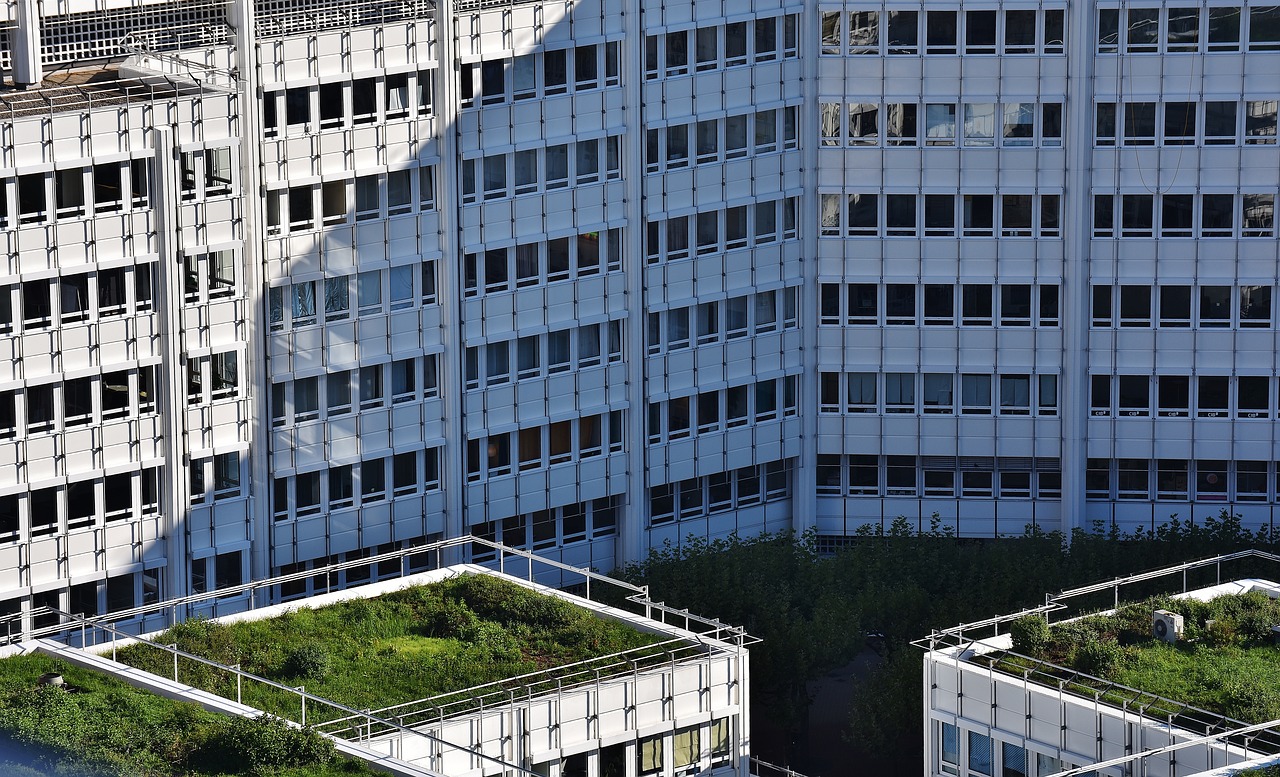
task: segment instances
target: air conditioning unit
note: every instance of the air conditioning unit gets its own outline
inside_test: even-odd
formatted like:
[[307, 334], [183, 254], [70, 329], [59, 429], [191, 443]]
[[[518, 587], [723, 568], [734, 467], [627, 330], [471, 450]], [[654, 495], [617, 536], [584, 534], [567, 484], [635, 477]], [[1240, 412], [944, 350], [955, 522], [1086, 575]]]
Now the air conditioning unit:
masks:
[[1183, 636], [1184, 628], [1184, 617], [1176, 613], [1164, 610], [1156, 610], [1153, 614], [1153, 636], [1157, 639], [1170, 643], [1174, 643]]

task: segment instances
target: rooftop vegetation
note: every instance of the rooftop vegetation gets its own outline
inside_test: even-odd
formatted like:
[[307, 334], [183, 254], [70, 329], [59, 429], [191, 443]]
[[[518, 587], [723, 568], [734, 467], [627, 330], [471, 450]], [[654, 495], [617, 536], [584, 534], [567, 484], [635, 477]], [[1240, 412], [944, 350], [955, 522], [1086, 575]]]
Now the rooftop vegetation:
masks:
[[[490, 575], [469, 574], [432, 584], [407, 588], [372, 599], [354, 600], [315, 609], [301, 608], [272, 619], [226, 625], [198, 619], [179, 624], [153, 640], [226, 665], [239, 664], [245, 671], [357, 709], [377, 709], [650, 645], [660, 638], [594, 615], [581, 608]], [[300, 719], [299, 695], [258, 683], [243, 682], [242, 703], [294, 720]], [[235, 677], [223, 670], [180, 659], [179, 681], [234, 699], [236, 695]], [[120, 661], [160, 675], [173, 676], [172, 654], [140, 643], [118, 651]], [[307, 723], [336, 718], [342, 713], [322, 705], [308, 705]]]
[[[257, 777], [347, 777], [378, 774], [360, 762], [337, 756], [332, 743], [314, 731], [291, 728], [275, 717], [252, 720], [226, 717], [206, 711], [193, 704], [173, 701], [139, 690], [106, 675], [72, 666], [44, 655], [32, 654], [0, 659], [0, 773], [17, 777], [60, 775], [80, 777], [157, 777], [175, 775], [250, 775]], [[39, 685], [39, 678], [48, 672], [62, 675], [67, 686]]]
[[[1270, 627], [1280, 624], [1280, 603], [1259, 592], [1220, 596], [1208, 602], [1160, 597], [1122, 607], [1111, 615], [1096, 615], [1051, 626], [1037, 616], [1027, 616], [1012, 624], [1013, 649], [1017, 653], [1253, 724], [1280, 718], [1280, 648], [1275, 647]], [[1172, 645], [1152, 636], [1152, 613], [1159, 608], [1183, 615], [1186, 632]], [[1072, 689], [1090, 696], [1099, 691], [1112, 702], [1125, 696], [1083, 679], [1072, 679]], [[1032, 664], [1003, 656], [1004, 668], [1016, 671], [1031, 668]], [[1156, 714], [1179, 714], [1176, 708], [1156, 703], [1150, 710]]]

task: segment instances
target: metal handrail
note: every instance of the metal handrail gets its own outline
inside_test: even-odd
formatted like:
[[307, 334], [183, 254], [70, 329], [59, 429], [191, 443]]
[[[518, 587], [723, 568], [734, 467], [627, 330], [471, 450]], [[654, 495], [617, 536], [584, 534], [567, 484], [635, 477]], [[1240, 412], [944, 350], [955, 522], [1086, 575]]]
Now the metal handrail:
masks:
[[[543, 685], [561, 690], [630, 674], [643, 667], [658, 663], [683, 663], [693, 657], [704, 658], [718, 651], [714, 645], [709, 647], [681, 638], [677, 638], [546, 670], [529, 673], [372, 710], [381, 715], [393, 714], [400, 720], [429, 712], [433, 717], [454, 715], [479, 703], [483, 697], [499, 696], [506, 698], [517, 692], [527, 698], [533, 696], [537, 687]], [[359, 716], [349, 716], [328, 721], [324, 725], [329, 726], [350, 721]], [[666, 645], [673, 645], [674, 649], [649, 652]], [[445, 712], [452, 707], [461, 709]], [[635, 661], [628, 657], [637, 654]], [[455, 701], [448, 700], [455, 697], [462, 697]], [[683, 657], [678, 655], [683, 652], [688, 653]]]
[[[466, 535], [458, 537], [399, 549], [359, 559], [348, 560], [294, 573], [289, 573], [203, 593], [168, 599], [90, 618], [91, 623], [114, 622], [160, 614], [170, 614], [170, 624], [179, 622], [176, 612], [180, 607], [186, 615], [197, 605], [212, 604], [249, 594], [249, 608], [254, 609], [260, 604], [254, 595], [275, 586], [361, 567], [370, 567], [385, 561], [402, 560], [407, 557], [458, 548], [466, 549], [478, 544], [487, 547], [499, 553], [493, 561], [475, 562], [477, 567], [496, 562], [500, 571], [504, 572], [508, 555], [529, 561], [528, 578], [532, 581], [534, 563], [586, 578], [586, 598], [590, 600], [590, 582], [605, 583], [628, 592], [625, 600], [703, 624], [708, 630], [741, 631], [740, 639], [750, 639], [745, 631], [721, 622], [673, 609], [660, 602], [648, 602], [649, 587], [639, 586], [589, 570], [578, 568], [519, 549], [509, 547], [487, 539]], [[27, 636], [9, 637], [3, 645], [18, 639], [55, 635], [66, 630], [64, 625], [33, 628]], [[446, 566], [442, 553], [436, 553], [433, 568], [438, 570]], [[40, 610], [32, 609], [31, 615]]]
[[1188, 571], [1247, 558], [1256, 558], [1273, 562], [1280, 562], [1280, 556], [1257, 549], [1248, 549], [1158, 569], [1141, 572], [1128, 576], [1063, 591], [1056, 594], [1046, 594], [1044, 605], [1023, 610], [1019, 612], [961, 624], [945, 629], [933, 631], [930, 636], [913, 641], [914, 645], [924, 648], [948, 638], [961, 642], [967, 641], [963, 635], [966, 631], [970, 632], [994, 626], [998, 630], [1000, 625], [1027, 615], [1047, 614], [1071, 608], [1065, 600], [1113, 589], [1118, 593], [1121, 586], [1148, 581], [1180, 573], [1184, 575]]
[[[319, 703], [364, 719], [371, 725], [375, 723], [390, 730], [421, 737], [441, 746], [466, 752], [483, 760], [533, 777], [537, 777], [536, 773], [519, 766], [485, 754], [473, 748], [455, 744], [437, 736], [410, 728], [376, 716], [370, 712], [356, 709], [335, 701], [305, 691], [304, 687], [294, 687], [245, 671], [237, 666], [227, 665], [182, 650], [175, 645], [164, 644], [131, 635], [108, 624], [92, 622], [84, 617], [50, 607], [50, 611], [78, 623], [81, 629], [100, 629], [111, 633], [113, 637], [120, 637], [172, 654], [175, 662], [175, 682], [177, 682], [177, 660], [182, 658], [233, 674], [239, 679], [245, 679], [296, 695], [303, 701], [301, 725], [306, 726], [306, 699]], [[113, 640], [113, 662], [115, 658], [114, 638]]]
[[[1236, 727], [1250, 725], [1245, 721], [1240, 720], [1176, 700], [1089, 674], [1079, 670], [1011, 651], [1001, 651], [997, 654], [990, 654], [974, 657], [971, 662], [977, 664], [985, 664], [989, 669], [1013, 676], [1018, 674], [1012, 667], [1002, 666], [1000, 662], [1009, 656], [1032, 663], [1033, 667], [1017, 667], [1025, 680], [1034, 673], [1053, 680], [1061, 689], [1066, 690], [1064, 686], [1074, 684], [1086, 687], [1095, 693], [1097, 701], [1112, 690], [1116, 690], [1132, 693], [1135, 699], [1142, 698], [1151, 700], [1142, 706], [1144, 710], [1158, 703], [1175, 711], [1171, 717], [1183, 717], [1205, 726], [1222, 726], [1228, 723]], [[1197, 716], [1208, 716], [1204, 720]]]
[[771, 763], [752, 755], [749, 760], [752, 767], [751, 774], [757, 777], [768, 777], [760, 769], [760, 767], [782, 777], [804, 777], [806, 776], [787, 767], [779, 766]]

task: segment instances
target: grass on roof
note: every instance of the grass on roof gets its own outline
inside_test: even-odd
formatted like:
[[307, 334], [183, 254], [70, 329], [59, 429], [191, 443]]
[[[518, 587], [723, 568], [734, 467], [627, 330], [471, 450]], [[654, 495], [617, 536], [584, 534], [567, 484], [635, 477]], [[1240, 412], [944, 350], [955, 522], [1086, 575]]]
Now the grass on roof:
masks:
[[[372, 599], [353, 600], [316, 609], [302, 608], [268, 620], [223, 625], [196, 619], [170, 629], [153, 640], [225, 664], [240, 664], [243, 670], [358, 709], [376, 709], [652, 644], [661, 638], [597, 616], [561, 599], [544, 595], [491, 575], [467, 574], [437, 583], [403, 589]], [[297, 721], [301, 711], [297, 695], [256, 683], [242, 683], [242, 702]], [[235, 681], [228, 673], [181, 659], [179, 681], [235, 699]], [[118, 660], [163, 676], [173, 676], [172, 654], [143, 644], [119, 650]], [[308, 723], [340, 717], [337, 710], [312, 704], [307, 709]]]
[[[1112, 615], [1098, 615], [1050, 626], [1034, 615], [1015, 621], [1011, 629], [1014, 651], [1150, 693], [1251, 723], [1280, 719], [1280, 648], [1275, 647], [1270, 627], [1280, 624], [1280, 603], [1260, 592], [1220, 596], [1208, 602], [1160, 597], [1124, 606]], [[1152, 612], [1158, 608], [1178, 613], [1184, 616], [1185, 633], [1175, 645], [1166, 643], [1152, 636]]]
[[[75, 667], [48, 656], [32, 654], [0, 659], [0, 774], [13, 777], [60, 775], [67, 777], [167, 777], [173, 775], [249, 775], [253, 777], [351, 777], [379, 775], [361, 762], [337, 756], [332, 743], [313, 731], [291, 730], [278, 720], [248, 721], [207, 712], [198, 706], [153, 695], [98, 672]], [[72, 690], [37, 684], [41, 674], [60, 673]]]

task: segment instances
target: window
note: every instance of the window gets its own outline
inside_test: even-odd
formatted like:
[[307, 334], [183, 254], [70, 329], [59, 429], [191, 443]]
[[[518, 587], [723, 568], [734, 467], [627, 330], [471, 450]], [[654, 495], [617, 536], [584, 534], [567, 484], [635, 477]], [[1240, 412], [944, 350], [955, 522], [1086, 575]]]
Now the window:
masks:
[[962, 324], [966, 326], [991, 326], [993, 305], [992, 298], [992, 287], [988, 285], [976, 284], [963, 284], [961, 294], [961, 306]]
[[237, 397], [238, 391], [238, 354], [233, 352], [212, 355], [210, 361], [212, 378], [211, 385], [211, 398], [215, 400]]
[[1150, 498], [1150, 462], [1145, 459], [1118, 459], [1116, 468], [1117, 478], [1117, 498], [1123, 500], [1145, 500]]
[[823, 12], [821, 19], [821, 54], [826, 55], [838, 55], [842, 54], [841, 43], [842, 14], [838, 12]]
[[241, 477], [240, 454], [236, 452], [221, 454], [213, 456], [214, 484], [214, 499], [224, 499], [239, 496], [241, 491]]
[[886, 142], [892, 146], [914, 146], [918, 143], [917, 112], [917, 105], [908, 103], [906, 104], [890, 104], [886, 106], [885, 125]]
[[962, 195], [964, 236], [988, 237], [993, 235], [994, 227], [994, 195]]
[[916, 55], [919, 50], [919, 24], [917, 11], [889, 11], [885, 14], [887, 18], [887, 37], [888, 55]]
[[916, 413], [915, 392], [915, 373], [888, 373], [884, 375], [885, 391], [885, 413]]
[[1031, 379], [1029, 375], [1002, 375], [1000, 379], [1000, 411], [1002, 415], [1029, 415], [1031, 404]]
[[710, 753], [712, 766], [728, 763], [732, 757], [730, 733], [730, 718], [725, 718], [712, 720], [710, 727]]
[[660, 733], [656, 735], [641, 738], [638, 743], [638, 774], [642, 775], [659, 773], [663, 768], [663, 737]]
[[[979, 146], [986, 147], [993, 146], [995, 142], [995, 103], [965, 103], [964, 108], [964, 145], [970, 147]], [[970, 15], [983, 12], [968, 12]]]
[[999, 286], [1001, 303], [1000, 312], [1000, 325], [1005, 326], [1030, 326], [1032, 313], [1032, 289], [1030, 285], [1015, 284]]
[[1157, 403], [1158, 415], [1162, 417], [1187, 417], [1190, 405], [1190, 380], [1188, 376], [1160, 375], [1157, 379]]
[[[870, 146], [877, 145], [879, 141], [878, 119], [879, 115], [879, 106], [874, 103], [849, 103], [847, 107], [849, 116], [848, 137], [848, 144], [852, 146]], [[835, 121], [835, 128], [838, 133], [839, 127], [838, 104], [836, 104], [837, 114]]]
[[1171, 102], [1164, 105], [1164, 130], [1163, 141], [1165, 145], [1194, 145], [1197, 132], [1197, 104], [1192, 102]]
[[1249, 145], [1266, 144], [1276, 144], [1277, 110], [1278, 101], [1251, 101], [1246, 103], [1244, 117], [1245, 132], [1244, 142]]
[[673, 735], [673, 750], [674, 768], [680, 770], [697, 764], [700, 759], [700, 727], [696, 725], [682, 729], [678, 729]]
[[1262, 376], [1239, 376], [1236, 381], [1237, 385], [1237, 398], [1236, 405], [1237, 417], [1249, 419], [1268, 418], [1270, 414], [1270, 395], [1269, 378]]
[[957, 50], [957, 11], [926, 11], [926, 54], [955, 54]]
[[925, 413], [951, 414], [954, 410], [953, 403], [953, 375], [944, 373], [926, 373], [923, 377], [923, 404]]
[[1036, 50], [1036, 14], [1034, 10], [1024, 10], [1020, 11], [1010, 10], [1005, 12], [1004, 39], [1004, 54], [1034, 54]]
[[1121, 236], [1126, 237], [1149, 237], [1153, 236], [1154, 216], [1154, 197], [1150, 194], [1126, 194], [1121, 197], [1122, 211], [1122, 229]]
[[1264, 461], [1237, 461], [1235, 465], [1236, 469], [1236, 500], [1244, 502], [1259, 502], [1268, 500], [1268, 463]]
[[1249, 51], [1280, 51], [1280, 6], [1269, 5], [1249, 7]]
[[1188, 491], [1188, 462], [1184, 460], [1160, 459], [1157, 463], [1157, 500], [1186, 500]]
[[991, 411], [991, 375], [967, 374], [962, 376], [962, 413], [988, 415]]
[[958, 730], [956, 726], [952, 724], [941, 722], [940, 753], [940, 761], [941, 771], [950, 775], [959, 775], [959, 755]]
[[373, 409], [383, 405], [383, 369], [381, 365], [372, 365], [360, 368], [359, 378], [360, 386], [360, 400], [362, 409]]
[[[956, 106], [949, 104], [930, 104], [925, 106], [926, 124], [926, 145], [933, 146], [954, 146], [956, 134]], [[929, 16], [933, 16], [933, 11]]]
[[1200, 290], [1199, 303], [1199, 325], [1204, 328], [1224, 328], [1230, 326], [1232, 313], [1231, 294], [1231, 286], [1201, 286]]
[[1087, 499], [1111, 499], [1111, 471], [1110, 460], [1102, 458], [1089, 458], [1086, 462], [1086, 471], [1085, 486]]
[[1229, 389], [1230, 379], [1226, 376], [1208, 376], [1202, 375], [1197, 377], [1197, 416], [1203, 418], [1226, 418], [1229, 405]]
[[924, 322], [926, 326], [935, 325], [952, 326], [955, 321], [955, 309], [954, 286], [947, 284], [926, 284], [923, 292]]
[[1115, 103], [1098, 103], [1095, 108], [1095, 146], [1114, 146], [1116, 142], [1117, 116]]
[[978, 54], [996, 54], [996, 40], [997, 12], [993, 10], [965, 11], [965, 54], [969, 55]]

